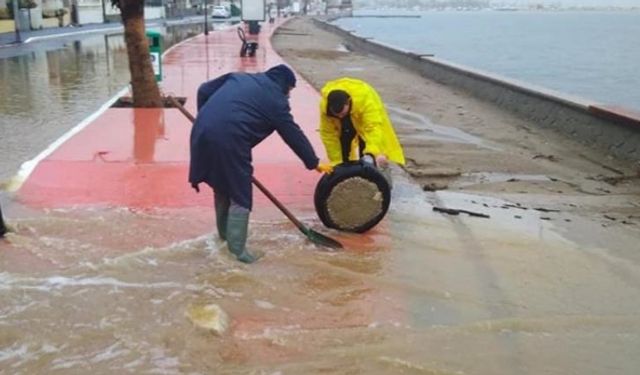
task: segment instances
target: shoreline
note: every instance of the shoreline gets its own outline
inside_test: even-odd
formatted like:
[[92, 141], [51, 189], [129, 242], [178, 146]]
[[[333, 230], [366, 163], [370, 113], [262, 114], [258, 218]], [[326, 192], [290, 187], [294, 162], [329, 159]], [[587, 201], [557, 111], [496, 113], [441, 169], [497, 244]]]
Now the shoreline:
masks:
[[[638, 166], [635, 162], [615, 159], [605, 152], [588, 147], [554, 130], [541, 126], [537, 121], [523, 118], [490, 102], [473, 96], [464, 90], [431, 80], [387, 58], [354, 47], [350, 40], [321, 28], [310, 19], [298, 18], [286, 23], [272, 38], [273, 47], [293, 67], [318, 90], [328, 80], [348, 76], [365, 80], [377, 89], [388, 108], [408, 161], [405, 169], [425, 191], [451, 190], [476, 193], [566, 212], [599, 215], [593, 219], [601, 225], [611, 225], [610, 221], [601, 215], [617, 211], [622, 217], [630, 211], [637, 212], [640, 202], [634, 195], [640, 193]], [[621, 199], [614, 205], [602, 204], [601, 198], [614, 196]]]
[[322, 20], [314, 19], [314, 23], [320, 28], [340, 36], [351, 49], [380, 56], [419, 74], [443, 84], [461, 89], [466, 92], [502, 107], [525, 119], [535, 121], [538, 126], [552, 128], [577, 139], [586, 145], [595, 147], [616, 157], [633, 161], [640, 160], [640, 150], [637, 146], [640, 142], [640, 113], [632, 109], [603, 103], [550, 89], [438, 58], [431, 55], [420, 54], [367, 37], [358, 34]]

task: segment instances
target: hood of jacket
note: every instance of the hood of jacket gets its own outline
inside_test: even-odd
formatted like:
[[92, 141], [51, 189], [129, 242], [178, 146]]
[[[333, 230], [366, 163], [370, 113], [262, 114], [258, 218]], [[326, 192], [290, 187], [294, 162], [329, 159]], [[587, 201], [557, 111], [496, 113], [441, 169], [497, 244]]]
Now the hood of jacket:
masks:
[[296, 83], [296, 79], [295, 75], [291, 69], [283, 64], [275, 66], [266, 71], [266, 75], [272, 80], [278, 84], [284, 94], [288, 94], [290, 87], [295, 87]]

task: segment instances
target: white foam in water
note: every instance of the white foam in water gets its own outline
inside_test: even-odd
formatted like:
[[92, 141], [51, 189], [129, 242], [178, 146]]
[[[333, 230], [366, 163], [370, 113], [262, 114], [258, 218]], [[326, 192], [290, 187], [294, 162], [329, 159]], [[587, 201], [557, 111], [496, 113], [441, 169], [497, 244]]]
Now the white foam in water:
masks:
[[119, 342], [115, 342], [115, 343], [93, 357], [90, 361], [92, 363], [97, 363], [109, 360], [130, 353], [130, 350], [126, 349], [115, 350], [122, 344]]
[[18, 289], [48, 291], [67, 287], [88, 286], [109, 286], [119, 288], [182, 288], [181, 284], [174, 282], [140, 283], [132, 283], [123, 281], [109, 277], [90, 277], [86, 278], [78, 277], [53, 276], [46, 278], [16, 278], [5, 272], [0, 274], [0, 290]]
[[33, 301], [23, 305], [13, 305], [3, 310], [0, 310], [0, 319], [5, 319], [13, 315], [21, 313], [34, 306], [38, 304], [37, 302]]
[[19, 345], [21, 346], [14, 345], [11, 347], [4, 349], [0, 349], [0, 363], [7, 360], [15, 358], [19, 358], [24, 356], [28, 353], [28, 348], [26, 344]]
[[[180, 365], [178, 358], [174, 357], [168, 357], [162, 348], [153, 348], [151, 351], [152, 359], [152, 363], [159, 368], [148, 371], [150, 373], [159, 373], [163, 374], [172, 373], [179, 373], [175, 368]], [[175, 371], [168, 372], [173, 369]]]
[[28, 344], [15, 344], [11, 347], [6, 349], [0, 350], [0, 364], [5, 361], [12, 360], [18, 360], [10, 366], [15, 368], [20, 366], [27, 362], [38, 359], [41, 355], [45, 355], [59, 352], [61, 349], [46, 343], [41, 345], [40, 348], [34, 351], [30, 351]]
[[80, 355], [64, 358], [56, 358], [52, 361], [52, 365], [51, 369], [53, 370], [64, 369], [68, 369], [77, 365], [81, 365], [86, 363], [84, 356]]
[[141, 358], [139, 358], [135, 360], [124, 365], [123, 364], [123, 368], [127, 369], [129, 368], [136, 367], [143, 364], [144, 362], [145, 361]]
[[271, 303], [267, 301], [258, 300], [254, 300], [254, 303], [260, 308], [270, 310], [275, 308], [275, 306]]
[[[202, 251], [202, 244], [204, 244], [205, 249], [209, 248], [208, 240], [212, 237], [209, 233], [201, 236], [172, 243], [166, 246], [157, 248], [153, 247], [146, 247], [139, 251], [126, 254], [111, 258], [104, 258], [104, 263], [108, 265], [116, 265], [124, 261], [130, 260], [134, 258], [144, 258], [144, 263], [152, 265], [156, 265], [158, 263], [154, 256], [163, 255], [170, 252], [182, 251], [186, 252], [193, 251]], [[214, 251], [219, 249], [219, 246], [215, 248], [215, 242], [212, 246]]]
[[180, 284], [173, 282], [147, 283], [144, 284], [140, 283], [132, 283], [124, 282], [114, 278], [106, 277], [82, 278], [73, 278], [58, 276], [56, 276], [46, 279], [46, 285], [50, 285], [57, 288], [60, 288], [68, 286], [112, 286], [126, 288], [173, 288], [180, 287]]

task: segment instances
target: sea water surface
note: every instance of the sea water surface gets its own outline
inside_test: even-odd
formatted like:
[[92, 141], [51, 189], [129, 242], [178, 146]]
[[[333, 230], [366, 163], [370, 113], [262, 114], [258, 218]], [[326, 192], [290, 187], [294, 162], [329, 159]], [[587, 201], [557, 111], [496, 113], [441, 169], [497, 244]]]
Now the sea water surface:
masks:
[[[403, 13], [421, 16], [416, 18], [342, 18], [335, 22], [339, 27], [355, 31], [358, 35], [371, 37], [382, 42], [420, 53], [432, 53], [437, 58], [511, 78], [596, 102], [618, 105], [639, 111], [640, 105], [640, 12], [634, 11], [507, 11], [452, 11]], [[367, 11], [355, 15], [385, 14], [381, 11], [374, 13]], [[386, 14], [399, 13], [387, 10]]]

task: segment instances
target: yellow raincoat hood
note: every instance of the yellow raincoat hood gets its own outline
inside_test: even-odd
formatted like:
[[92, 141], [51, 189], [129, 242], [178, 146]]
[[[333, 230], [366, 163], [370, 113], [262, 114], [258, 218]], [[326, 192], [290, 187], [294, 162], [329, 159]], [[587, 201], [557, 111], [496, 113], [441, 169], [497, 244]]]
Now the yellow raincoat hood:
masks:
[[[368, 153], [376, 156], [383, 154], [391, 161], [401, 165], [405, 163], [404, 155], [383, 103], [376, 91], [364, 81], [346, 77], [327, 82], [321, 91], [320, 116], [320, 135], [326, 149], [329, 160], [332, 164], [342, 164], [342, 158], [340, 142], [340, 135], [341, 125], [340, 120], [327, 115], [327, 97], [332, 90], [342, 90], [348, 93], [351, 98], [351, 109], [350, 116], [358, 136], [365, 141], [366, 147], [363, 153]], [[349, 160], [358, 160], [358, 137], [353, 138]]]

